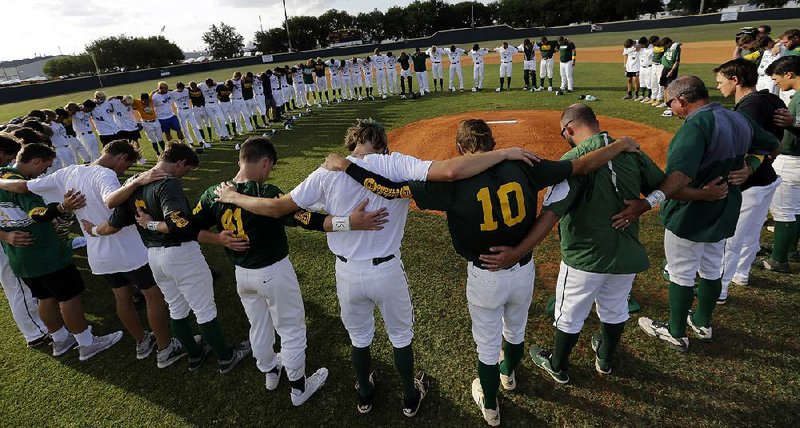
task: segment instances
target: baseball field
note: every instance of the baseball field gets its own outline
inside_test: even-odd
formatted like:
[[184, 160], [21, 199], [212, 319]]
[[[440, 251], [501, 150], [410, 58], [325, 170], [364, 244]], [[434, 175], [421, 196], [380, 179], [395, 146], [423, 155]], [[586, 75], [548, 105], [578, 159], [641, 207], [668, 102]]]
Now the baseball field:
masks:
[[[453, 251], [444, 217], [416, 211], [410, 213], [401, 251], [414, 304], [416, 367], [432, 377], [432, 390], [414, 419], [403, 417], [399, 383], [386, 333], [379, 326], [372, 349], [378, 380], [373, 411], [365, 416], [357, 413], [349, 338], [340, 320], [333, 269], [334, 261], [323, 234], [289, 229], [290, 257], [296, 270], [304, 298], [308, 336], [307, 372], [323, 366], [331, 371], [325, 387], [300, 408], [291, 407], [286, 379], [275, 392], [264, 389], [264, 378], [251, 358], [229, 375], [220, 375], [210, 363], [190, 374], [184, 362], [160, 371], [153, 360], [136, 361], [133, 340], [127, 335], [116, 347], [86, 363], [79, 363], [75, 351], [57, 360], [44, 351], [26, 349], [5, 302], [0, 309], [0, 426], [475, 426], [486, 426], [469, 392], [476, 373], [476, 357], [465, 296], [466, 262]], [[800, 327], [800, 277], [755, 270], [748, 287], [732, 286], [728, 304], [715, 309], [713, 343], [692, 342], [688, 353], [679, 353], [645, 335], [634, 323], [639, 315], [663, 320], [668, 314], [666, 282], [661, 278], [663, 228], [655, 212], [643, 216], [641, 238], [649, 253], [651, 268], [637, 276], [632, 292], [643, 308], [628, 323], [613, 375], [602, 377], [595, 372], [590, 336], [600, 328], [596, 315], [591, 315], [571, 359], [570, 385], [558, 385], [526, 358], [517, 371], [517, 390], [499, 393], [503, 426], [795, 426], [800, 419], [800, 341], [796, 340]], [[631, 135], [662, 167], [671, 134], [681, 126], [681, 119], [660, 117], [662, 110], [625, 100], [621, 47], [623, 40], [657, 33], [685, 43], [682, 75], [694, 74], [705, 80], [715, 101], [732, 106], [715, 91], [712, 69], [731, 55], [736, 28], [757, 22], [646, 31], [642, 34], [601, 33], [574, 37], [578, 52], [574, 94], [556, 96], [554, 92], [523, 93], [522, 61], [515, 57], [513, 91], [497, 93], [498, 65], [487, 65], [484, 92], [438, 93], [415, 100], [382, 100], [332, 104], [296, 121], [293, 131], [278, 130], [274, 139], [280, 158], [269, 180], [287, 193], [333, 152], [345, 154], [342, 144], [345, 130], [357, 118], [371, 117], [382, 122], [389, 131], [391, 149], [435, 160], [455, 156], [454, 138], [457, 121], [469, 117], [505, 122], [492, 125], [499, 147], [524, 145], [548, 158], [557, 158], [569, 148], [559, 136], [558, 112], [588, 93], [599, 98], [590, 104], [600, 117], [601, 126], [614, 136]], [[556, 232], [534, 251], [537, 273], [525, 344], [553, 345], [552, 317], [544, 312], [546, 300], [552, 294], [560, 260]], [[223, 329], [230, 340], [245, 340], [249, 326], [236, 290], [233, 268], [219, 247], [203, 247], [208, 264], [222, 274], [215, 282], [215, 296]], [[234, 176], [237, 169], [234, 142], [217, 142], [201, 156], [201, 166], [182, 180], [191, 204], [208, 187]], [[121, 329], [110, 288], [89, 272], [83, 249], [74, 256], [88, 287], [83, 303], [95, 331], [102, 334]], [[80, 93], [0, 106], [0, 123], [35, 108], [51, 108], [87, 98], [90, 94]], [[111, 96], [155, 90], [156, 81], [105, 89]], [[800, 20], [770, 21], [775, 35], [800, 25]], [[232, 69], [211, 72], [216, 81], [232, 74]], [[465, 66], [466, 88], [471, 87], [472, 66]], [[181, 81], [205, 79], [206, 75], [180, 76]], [[143, 147], [151, 166], [155, 158], [151, 148]], [[481, 46], [494, 47], [500, 42], [481, 42]], [[761, 239], [772, 241], [766, 230]]]

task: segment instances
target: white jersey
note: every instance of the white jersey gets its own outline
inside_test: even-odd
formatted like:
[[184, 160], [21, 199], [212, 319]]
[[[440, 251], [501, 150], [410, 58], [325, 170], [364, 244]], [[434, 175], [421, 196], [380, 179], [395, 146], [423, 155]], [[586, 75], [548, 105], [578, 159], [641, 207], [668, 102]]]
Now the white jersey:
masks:
[[483, 57], [489, 53], [488, 49], [484, 48], [480, 48], [478, 51], [470, 50], [468, 53], [472, 59], [473, 63], [476, 64], [482, 64], [483, 62]]
[[340, 71], [340, 62], [336, 60], [333, 60], [326, 63], [330, 72], [331, 76], [338, 76]]
[[190, 99], [188, 90], [185, 89], [181, 91], [179, 90], [174, 90], [171, 92], [176, 106], [180, 109], [186, 109], [191, 107]]
[[372, 74], [372, 62], [367, 62], [365, 61], [360, 63], [363, 71], [365, 75], [367, 75], [371, 76]]
[[652, 66], [653, 62], [653, 56], [654, 54], [653, 49], [653, 45], [649, 45], [646, 47], [642, 47], [640, 50], [639, 57], [640, 63], [640, 67], [648, 67]]
[[206, 103], [215, 103], [218, 101], [216, 87], [218, 85], [208, 86], [205, 82], [198, 85], [203, 95], [204, 99]]
[[627, 58], [625, 67], [627, 72], [638, 72], [640, 68], [640, 58], [639, 60], [640, 53], [639, 49], [635, 46], [634, 47], [628, 48], [623, 48], [623, 55], [627, 55]]
[[508, 46], [508, 48], [499, 47], [494, 50], [499, 53], [501, 58], [501, 63], [507, 63], [512, 62], [513, 55], [519, 52], [517, 48], [513, 46]]
[[360, 68], [361, 64], [362, 66], [363, 60], [359, 58], [354, 61], [350, 62], [351, 69], [351, 73], [355, 75], [359, 73]]
[[162, 120], [171, 118], [174, 114], [173, 108], [174, 100], [173, 95], [169, 92], [162, 94], [156, 91], [151, 97], [156, 114], [158, 119]]
[[527, 53], [525, 51], [525, 47], [524, 43], [517, 47], [518, 52], [519, 52], [523, 53], [525, 62], [526, 61], [534, 61], [536, 56], [536, 51], [540, 51], [538, 44], [534, 43], [532, 43], [532, 47], [531, 56], [530, 58], [527, 57]]
[[254, 76], [253, 81], [253, 88], [254, 96], [263, 97], [264, 95], [264, 91], [263, 82], [258, 76]]
[[138, 130], [138, 122], [133, 110], [132, 106], [126, 106], [119, 100], [113, 97], [110, 101], [114, 108], [115, 120], [120, 129], [124, 131], [134, 131]]
[[450, 49], [446, 49], [445, 52], [451, 64], [460, 64], [460, 57], [465, 53], [464, 49], [460, 48], [456, 48], [455, 52], [451, 51]]
[[393, 56], [389, 57], [390, 56], [387, 56], [386, 63], [387, 70], [391, 72], [396, 72], [397, 57]]
[[231, 91], [231, 99], [238, 99], [242, 98], [242, 80], [240, 79], [232, 79], [233, 85]]
[[79, 132], [91, 132], [93, 129], [90, 115], [82, 111], [77, 111], [72, 117], [72, 123], [74, 131]]
[[[113, 211], [106, 206], [105, 197], [120, 187], [119, 181], [113, 170], [97, 165], [72, 165], [28, 182], [28, 189], [32, 192], [40, 195], [46, 200], [62, 200], [65, 192], [70, 189], [79, 190], [86, 198], [86, 206], [74, 211], [78, 220], [86, 220], [94, 224], [101, 224], [107, 221]], [[134, 225], [123, 228], [116, 234], [94, 238], [82, 230], [87, 242], [88, 262], [93, 274], [99, 275], [103, 274], [132, 271], [148, 263], [147, 252]]]
[[374, 66], [377, 71], [381, 71], [385, 69], [386, 62], [386, 58], [388, 58], [384, 55], [370, 55], [370, 58]]
[[340, 61], [340, 66], [343, 78], [344, 77], [349, 77], [350, 75], [351, 65], [351, 61], [347, 60], [346, 59], [343, 63], [343, 65]]
[[280, 84], [280, 80], [273, 74], [271, 75], [270, 76], [270, 85], [273, 91], [279, 91], [281, 87]]
[[761, 60], [757, 69], [758, 76], [766, 76], [766, 70], [771, 64], [782, 56], [782, 51], [774, 55], [770, 49], [763, 49]]
[[53, 147], [59, 148], [68, 147], [69, 145], [68, 134], [67, 136], [66, 128], [60, 123], [53, 121], [49, 125], [53, 132], [53, 137], [52, 135], [51, 140]]
[[112, 105], [108, 100], [99, 104], [91, 111], [91, 116], [95, 124], [95, 127], [99, 135], [113, 135], [119, 132], [119, 128], [114, 119], [115, 113]]
[[292, 73], [293, 79], [293, 84], [303, 85], [303, 74], [302, 70], [298, 69], [296, 72]]
[[[335, 254], [351, 260], [360, 261], [392, 255], [398, 256], [409, 207], [409, 199], [384, 199], [370, 192], [343, 172], [334, 172], [319, 168], [289, 193], [298, 206], [308, 209], [321, 205], [329, 214], [337, 216], [347, 216], [363, 199], [369, 199], [367, 209], [371, 211], [386, 207], [389, 215], [389, 220], [381, 231], [353, 231], [345, 233], [327, 233], [327, 239], [330, 250]], [[425, 180], [432, 161], [423, 161], [416, 158], [398, 153], [393, 153], [388, 155], [370, 154], [361, 159], [349, 156], [349, 160], [361, 166], [395, 181]]]
[[431, 59], [432, 63], [441, 63], [442, 59], [443, 50], [441, 49], [437, 49], [434, 53], [430, 47], [429, 49], [424, 52], [428, 55], [429, 55], [430, 59]]

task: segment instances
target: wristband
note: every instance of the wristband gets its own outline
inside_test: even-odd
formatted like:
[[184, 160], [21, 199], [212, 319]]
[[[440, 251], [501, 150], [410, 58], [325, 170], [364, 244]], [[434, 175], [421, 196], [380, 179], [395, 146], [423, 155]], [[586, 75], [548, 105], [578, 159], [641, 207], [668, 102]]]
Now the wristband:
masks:
[[158, 226], [159, 222], [157, 221], [149, 221], [147, 224], [146, 228], [151, 231], [158, 231]]
[[350, 218], [348, 217], [332, 217], [332, 227], [334, 232], [343, 231], [350, 231], [351, 227]]
[[666, 198], [665, 194], [659, 190], [655, 190], [647, 196], [645, 200], [647, 201], [652, 208], [654, 208], [665, 200]]
[[98, 226], [96, 225], [91, 228], [90, 235], [95, 236], [95, 237], [99, 236], [98, 233]]

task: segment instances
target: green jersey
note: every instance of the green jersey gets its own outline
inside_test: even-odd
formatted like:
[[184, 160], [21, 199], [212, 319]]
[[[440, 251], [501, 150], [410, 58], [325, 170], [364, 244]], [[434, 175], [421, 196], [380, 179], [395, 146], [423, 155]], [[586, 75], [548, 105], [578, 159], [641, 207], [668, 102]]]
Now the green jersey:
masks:
[[[45, 275], [60, 270], [72, 263], [72, 254], [70, 249], [64, 241], [57, 235], [51, 221], [35, 222], [31, 217], [35, 215], [41, 215], [47, 210], [47, 206], [41, 197], [32, 193], [22, 194], [0, 190], [0, 229], [7, 232], [14, 231], [24, 231], [33, 235], [34, 243], [26, 247], [19, 247], [13, 246], [3, 241], [2, 245], [14, 275], [20, 278], [33, 278]], [[27, 179], [14, 168], [0, 168], [0, 179]]]
[[653, 64], [660, 64], [662, 58], [664, 54], [665, 48], [661, 46], [654, 46], [653, 51]]
[[[647, 155], [635, 153], [623, 153], [617, 156], [604, 167], [586, 175], [574, 176], [552, 187], [545, 198], [543, 209], [551, 211], [560, 217], [559, 228], [562, 261], [570, 267], [584, 271], [596, 273], [625, 274], [642, 272], [648, 268], [648, 260], [646, 251], [639, 241], [639, 223], [638, 219], [624, 229], [616, 229], [612, 227], [611, 217], [626, 208], [623, 200], [640, 198], [640, 194], [648, 194], [659, 187], [665, 178], [664, 174]], [[613, 140], [605, 131], [587, 139], [565, 154], [561, 159], [572, 160], [611, 144]]]
[[301, 71], [303, 76], [303, 83], [306, 84], [313, 84], [314, 82], [314, 70], [313, 68], [306, 65], [302, 65], [301, 67]]
[[479, 255], [490, 253], [489, 248], [493, 246], [515, 246], [522, 240], [534, 223], [537, 213], [537, 194], [539, 190], [564, 180], [572, 174], [572, 161], [553, 161], [543, 160], [530, 166], [520, 161], [502, 162], [476, 176], [451, 183], [413, 181], [409, 183], [412, 195], [419, 208], [446, 211], [448, 226], [456, 253], [480, 267]]
[[[781, 143], [781, 154], [795, 156], [800, 156], [800, 129], [793, 127], [789, 127], [784, 130], [783, 137]], [[798, 100], [800, 100], [800, 96], [793, 96], [790, 101], [788, 107], [789, 111], [795, 119], [800, 118], [800, 113], [798, 110]]]
[[575, 52], [576, 48], [574, 44], [570, 41], [560, 44], [558, 48], [560, 60], [561, 63], [565, 63], [573, 61], [575, 58]]
[[429, 56], [428, 54], [421, 52], [414, 52], [411, 56], [414, 66], [414, 72], [426, 72], [426, 61]]
[[[146, 247], [167, 247], [178, 246], [185, 242], [196, 240], [197, 229], [191, 225], [189, 217], [191, 210], [187, 199], [184, 193], [180, 179], [170, 177], [139, 187], [128, 201], [120, 206], [116, 207], [108, 223], [118, 229], [136, 223], [135, 216], [139, 208], [151, 216], [154, 221], [165, 221], [170, 229], [170, 233], [166, 234], [136, 226]], [[137, 176], [133, 176], [128, 181], [132, 180]]]
[[679, 43], [673, 43], [673, 45], [667, 48], [666, 47], [661, 60], [661, 64], [667, 69], [671, 69], [675, 64], [680, 62], [681, 47]]
[[786, 50], [783, 54], [783, 56], [800, 56], [800, 46], [799, 46], [790, 50]]
[[543, 60], [553, 58], [555, 53], [558, 48], [558, 43], [553, 41], [549, 41], [546, 43], [536, 43], [539, 47], [541, 54]]
[[[763, 129], [746, 116], [726, 109], [715, 103], [711, 103], [692, 113], [674, 136], [668, 148], [666, 174], [682, 172], [692, 180], [689, 186], [698, 190], [717, 177], [728, 177], [730, 170], [742, 168], [746, 153], [766, 154], [773, 152], [779, 145], [776, 137]], [[666, 228], [679, 237], [695, 242], [717, 242], [734, 235], [741, 204], [741, 192], [739, 186], [730, 185], [727, 198], [716, 201], [681, 201], [669, 199], [662, 205], [661, 216]]]

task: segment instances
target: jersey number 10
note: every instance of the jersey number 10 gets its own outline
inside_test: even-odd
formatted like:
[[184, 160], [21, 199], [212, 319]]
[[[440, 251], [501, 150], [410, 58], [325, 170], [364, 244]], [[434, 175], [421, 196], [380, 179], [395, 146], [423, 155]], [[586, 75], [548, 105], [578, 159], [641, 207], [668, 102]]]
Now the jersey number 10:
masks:
[[[504, 224], [509, 227], [516, 225], [523, 221], [526, 216], [526, 211], [524, 203], [524, 195], [520, 184], [516, 182], [509, 182], [500, 186], [497, 192], [497, 196], [499, 201]], [[476, 198], [481, 204], [483, 212], [484, 220], [480, 227], [480, 231], [492, 231], [498, 229], [499, 223], [494, 219], [492, 202], [490, 192], [488, 187], [482, 187], [477, 194]], [[510, 200], [512, 193], [516, 201], [518, 211], [515, 216], [511, 211]]]

